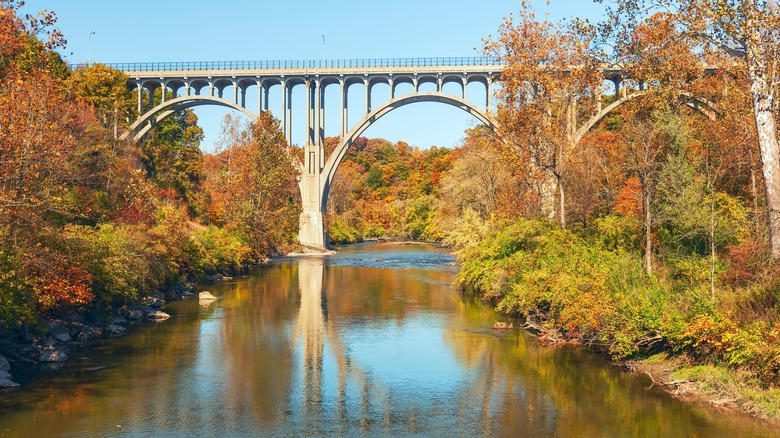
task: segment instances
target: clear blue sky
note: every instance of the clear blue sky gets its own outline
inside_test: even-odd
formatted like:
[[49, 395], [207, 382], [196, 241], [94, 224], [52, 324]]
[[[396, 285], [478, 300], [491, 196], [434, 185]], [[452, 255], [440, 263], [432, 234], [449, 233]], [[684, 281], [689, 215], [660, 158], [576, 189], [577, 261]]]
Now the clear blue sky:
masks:
[[[86, 62], [91, 51], [92, 61], [106, 63], [160, 61], [272, 60], [303, 59], [321, 59], [323, 51], [322, 35], [325, 35], [325, 58], [332, 59], [420, 57], [475, 56], [485, 37], [495, 33], [504, 16], [518, 9], [519, 1], [484, 0], [480, 1], [452, 0], [380, 2], [349, 0], [335, 2], [311, 0], [266, 1], [142, 0], [122, 2], [102, 0], [27, 0], [24, 12], [33, 13], [44, 9], [55, 11], [59, 17], [58, 26], [69, 42], [62, 54], [71, 63]], [[477, 122], [459, 109], [436, 103], [421, 103], [406, 106], [392, 112], [373, 125], [364, 135], [402, 141], [425, 148], [433, 145], [450, 147], [458, 145], [465, 129]], [[540, 14], [547, 10], [553, 20], [576, 16], [598, 19], [602, 7], [589, 0], [552, 0], [549, 9], [543, 0], [534, 0]], [[209, 107], [197, 107], [196, 112], [206, 133], [204, 149], [209, 150], [218, 136], [221, 118], [231, 110]], [[337, 135], [338, 122], [335, 116], [326, 120], [326, 136]], [[302, 143], [303, 133], [294, 120], [294, 142]], [[372, 98], [375, 108], [383, 100], [381, 91]], [[304, 112], [295, 108], [297, 118]]]

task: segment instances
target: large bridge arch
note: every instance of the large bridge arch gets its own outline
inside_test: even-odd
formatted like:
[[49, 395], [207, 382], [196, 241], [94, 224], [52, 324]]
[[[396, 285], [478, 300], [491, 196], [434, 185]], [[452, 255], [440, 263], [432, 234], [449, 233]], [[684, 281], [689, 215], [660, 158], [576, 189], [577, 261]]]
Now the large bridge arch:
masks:
[[[621, 98], [611, 104], [593, 116], [577, 130], [573, 139], [573, 145], [577, 145], [585, 135], [607, 116], [626, 103], [647, 93], [647, 90], [636, 92]], [[694, 110], [702, 114], [711, 120], [716, 120], [718, 114], [714, 104], [702, 98], [698, 98], [686, 93], [681, 93], [680, 98], [685, 98], [685, 104]]]
[[468, 113], [493, 130], [497, 129], [497, 122], [490, 117], [487, 113], [469, 101], [457, 97], [453, 95], [440, 92], [425, 92], [406, 95], [390, 100], [370, 112], [351, 129], [340, 141], [325, 163], [321, 174], [322, 200], [322, 211], [325, 211], [329, 187], [339, 166], [345, 157], [348, 150], [357, 138], [361, 136], [372, 124], [395, 109], [414, 103], [423, 102], [433, 102], [446, 104], [460, 109]]
[[222, 98], [205, 95], [192, 95], [188, 96], [184, 96], [163, 102], [145, 113], [129, 127], [127, 131], [121, 135], [120, 139], [125, 139], [132, 138], [136, 143], [146, 137], [150, 131], [162, 121], [176, 112], [182, 110], [198, 106], [209, 105], [213, 105], [227, 107], [238, 111], [248, 116], [252, 121], [256, 120], [257, 115], [238, 104]]

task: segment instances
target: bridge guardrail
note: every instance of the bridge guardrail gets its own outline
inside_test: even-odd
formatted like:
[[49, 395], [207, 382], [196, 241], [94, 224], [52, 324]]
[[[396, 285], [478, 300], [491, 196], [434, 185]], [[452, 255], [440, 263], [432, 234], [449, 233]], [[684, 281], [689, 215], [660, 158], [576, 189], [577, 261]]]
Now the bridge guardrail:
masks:
[[[431, 58], [388, 58], [366, 59], [318, 60], [287, 60], [265, 61], [216, 61], [170, 62], [116, 63], [108, 63], [103, 65], [122, 71], [163, 71], [182, 70], [186, 71], [205, 70], [270, 70], [293, 69], [341, 68], [424, 67], [459, 66], [501, 66], [505, 63], [495, 58], [479, 57], [433, 57]], [[80, 70], [86, 68], [90, 64], [77, 64], [71, 66], [71, 70]]]

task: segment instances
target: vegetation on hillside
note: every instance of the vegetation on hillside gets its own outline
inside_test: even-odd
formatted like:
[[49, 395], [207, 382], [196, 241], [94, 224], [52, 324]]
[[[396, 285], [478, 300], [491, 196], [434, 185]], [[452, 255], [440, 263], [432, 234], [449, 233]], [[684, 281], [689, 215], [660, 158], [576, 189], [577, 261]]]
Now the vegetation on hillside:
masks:
[[[0, 273], [0, 326], [4, 331], [37, 324], [40, 317], [93, 307], [112, 308], [188, 279], [236, 271], [293, 243], [297, 223], [278, 218], [297, 217], [295, 168], [277, 123], [268, 116], [241, 128], [236, 137], [226, 137], [224, 150], [214, 156], [204, 156], [199, 147], [203, 134], [192, 111], [180, 111], [162, 122], [144, 143], [135, 145], [116, 139], [136, 114], [132, 103], [138, 99], [126, 89], [126, 75], [101, 65], [71, 72], [54, 50], [64, 45], [63, 36], [52, 27], [57, 18], [52, 12], [24, 18], [17, 16], [18, 2], [1, 0], [0, 9]], [[225, 156], [233, 156], [232, 164], [224, 165]], [[158, 88], [155, 99], [162, 97]]]

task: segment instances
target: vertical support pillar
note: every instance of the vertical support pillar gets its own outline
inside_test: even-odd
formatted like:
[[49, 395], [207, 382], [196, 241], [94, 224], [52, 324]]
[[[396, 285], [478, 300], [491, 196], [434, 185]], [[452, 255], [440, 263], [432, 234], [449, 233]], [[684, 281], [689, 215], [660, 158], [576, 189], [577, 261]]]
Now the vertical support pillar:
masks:
[[270, 107], [269, 101], [270, 85], [269, 86], [263, 85], [264, 93], [264, 101], [263, 105], [265, 111], [269, 111], [269, 107]]
[[392, 73], [389, 76], [388, 81], [390, 92], [389, 91], [391, 101], [395, 98], [394, 89], [394, 81]]
[[464, 76], [462, 79], [462, 99], [465, 100], [467, 99], [467, 87], [468, 83], [467, 78], [464, 74]]
[[164, 81], [161, 81], [161, 102], [164, 103], [166, 102], [167, 88], [166, 81], [162, 80]]
[[486, 78], [486, 98], [485, 111], [489, 113], [490, 107], [490, 99], [492, 91], [492, 78], [489, 73], [487, 77]]
[[186, 78], [185, 79], [185, 96], [189, 96], [188, 97], [191, 95], [190, 84], [190, 80]]
[[143, 88], [141, 82], [137, 82], [137, 97], [138, 103], [137, 101], [138, 113], [139, 118], [142, 114], [142, 98]]
[[366, 74], [366, 78], [364, 80], [366, 94], [365, 99], [365, 103], [366, 115], [370, 114], [371, 108], [371, 86], [369, 78], [368, 78]]
[[210, 77], [209, 79], [209, 96], [214, 97], [214, 84], [212, 79]]
[[[261, 81], [257, 80], [256, 80], [258, 104], [258, 115], [263, 112], [263, 103], [264, 103], [262, 94], [263, 88]], [[265, 102], [266, 104], [266, 108], [267, 106], [267, 102]]]
[[341, 94], [340, 102], [341, 112], [341, 128], [340, 139], [343, 141], [346, 137], [348, 130], [348, 87], [345, 82], [343, 78], [340, 80]]
[[[318, 99], [318, 113], [317, 144], [321, 149], [324, 148], [325, 130], [325, 88], [320, 80], [318, 81], [317, 87]], [[322, 164], [320, 161], [320, 168]]]
[[233, 89], [233, 103], [237, 105], [239, 104], [238, 93], [238, 85], [236, 81], [234, 80], [232, 81]]
[[[309, 148], [308, 147], [314, 143], [313, 126], [313, 117], [314, 109], [312, 80], [307, 78], [305, 83], [306, 91], [306, 110], [305, 116], [306, 132], [305, 147]], [[308, 156], [305, 158], [308, 160]], [[309, 167], [307, 164], [307, 170]]]
[[281, 84], [282, 111], [282, 121], [284, 136], [290, 146], [292, 144], [290, 134], [290, 128], [291, 122], [290, 117], [288, 97], [288, 90], [286, 82], [283, 78]]
[[321, 176], [324, 154], [324, 149], [320, 135], [323, 120], [322, 113], [323, 102], [322, 97], [322, 88], [319, 78], [313, 79], [308, 78], [306, 82], [307, 107], [306, 120], [308, 134], [304, 151], [304, 170], [299, 183], [302, 200], [302, 209], [299, 222], [299, 242], [304, 246], [322, 249], [326, 249], [327, 241], [324, 225], [325, 202], [323, 192], [323, 181]]

